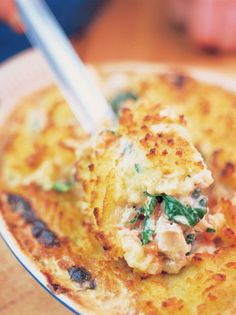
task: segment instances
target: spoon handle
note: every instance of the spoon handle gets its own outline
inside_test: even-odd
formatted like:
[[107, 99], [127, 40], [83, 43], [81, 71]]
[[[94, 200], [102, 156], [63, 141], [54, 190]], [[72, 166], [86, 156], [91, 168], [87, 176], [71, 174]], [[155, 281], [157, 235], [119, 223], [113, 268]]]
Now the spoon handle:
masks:
[[80, 124], [87, 132], [92, 133], [97, 129], [103, 119], [108, 118], [115, 119], [111, 108], [97, 86], [83, 63], [78, 56], [58, 23], [49, 8], [43, 0], [16, 0], [16, 2], [26, 29], [26, 33], [31, 43], [39, 49], [47, 61], [63, 94]]

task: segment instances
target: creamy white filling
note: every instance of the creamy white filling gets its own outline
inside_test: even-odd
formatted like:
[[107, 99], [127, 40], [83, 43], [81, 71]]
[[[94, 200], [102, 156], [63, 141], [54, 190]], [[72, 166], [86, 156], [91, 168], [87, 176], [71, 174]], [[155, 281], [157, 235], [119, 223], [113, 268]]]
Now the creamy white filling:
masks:
[[182, 259], [185, 264], [186, 258], [186, 254], [191, 250], [191, 245], [187, 244], [181, 227], [179, 224], [171, 222], [162, 214], [157, 221], [156, 226], [156, 235], [155, 239], [157, 243], [159, 251], [165, 254], [167, 258], [177, 261]]
[[118, 232], [118, 234], [120, 238], [122, 248], [124, 252], [124, 257], [127, 262], [129, 266], [142, 272], [152, 274], [156, 274], [161, 272], [162, 268], [161, 264], [159, 262], [156, 257], [150, 254], [146, 254], [146, 253], [139, 237], [138, 236], [136, 231], [131, 231], [128, 229], [123, 229]]
[[[124, 210], [118, 233], [123, 251], [124, 251], [124, 257], [130, 267], [149, 274], [156, 274], [164, 271], [173, 274], [178, 273], [189, 262], [191, 254], [198, 253], [213, 253], [216, 249], [216, 245], [211, 241], [206, 242], [202, 239], [197, 238], [192, 244], [188, 244], [186, 240], [187, 235], [193, 234], [197, 237], [208, 228], [216, 229], [220, 229], [225, 223], [224, 215], [221, 213], [211, 214], [206, 214], [195, 227], [188, 227], [188, 222], [184, 216], [179, 216], [178, 220], [181, 221], [181, 224], [169, 221], [162, 208], [162, 214], [155, 219], [153, 214], [151, 218], [151, 229], [154, 230], [154, 242], [156, 242], [158, 250], [158, 255], [145, 253], [145, 247], [141, 241], [141, 235], [143, 228], [143, 221], [139, 221], [139, 225], [132, 229], [135, 226], [131, 226], [129, 222], [137, 213], [134, 208], [128, 207]], [[191, 205], [193, 207], [197, 207], [199, 201], [191, 196], [187, 196], [180, 199], [182, 203]]]

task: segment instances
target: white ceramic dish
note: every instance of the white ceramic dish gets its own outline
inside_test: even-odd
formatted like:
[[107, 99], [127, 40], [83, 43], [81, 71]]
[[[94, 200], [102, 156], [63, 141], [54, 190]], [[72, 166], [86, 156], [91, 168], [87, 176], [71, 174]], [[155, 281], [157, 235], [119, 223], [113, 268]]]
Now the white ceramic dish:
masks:
[[[19, 55], [11, 60], [0, 66], [0, 97], [1, 101], [0, 106], [0, 123], [3, 122], [6, 116], [14, 107], [18, 99], [25, 95], [30, 94], [52, 83], [53, 79], [52, 75], [47, 66], [40, 55], [33, 50], [30, 50], [25, 53]], [[183, 69], [189, 73], [194, 77], [202, 81], [211, 83], [222, 86], [231, 91], [236, 91], [236, 86], [234, 80], [232, 79], [210, 71], [197, 69], [190, 67], [178, 67], [174, 66], [143, 63], [137, 63], [123, 62], [121, 63], [108, 63], [102, 66], [103, 69], [108, 72], [116, 72], [120, 73], [128, 71], [137, 71], [137, 73], [162, 73], [167, 71], [171, 68]], [[22, 251], [11, 233], [9, 232], [8, 228], [1, 215], [0, 216], [0, 233], [4, 241], [17, 259], [34, 278], [39, 283], [51, 294], [47, 287], [47, 281], [45, 277], [30, 259]], [[69, 309], [76, 314], [82, 311], [74, 302], [62, 294], [54, 297], [62, 303]]]

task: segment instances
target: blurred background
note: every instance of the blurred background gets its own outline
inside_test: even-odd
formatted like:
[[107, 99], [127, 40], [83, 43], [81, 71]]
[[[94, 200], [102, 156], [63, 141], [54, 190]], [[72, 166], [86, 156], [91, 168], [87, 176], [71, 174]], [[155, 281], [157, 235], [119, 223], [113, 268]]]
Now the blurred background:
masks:
[[[236, 0], [68, 0], [64, 1], [58, 0], [47, 0], [48, 4], [72, 41], [74, 46], [84, 61], [91, 62], [133, 60], [160, 62], [186, 63], [211, 67], [233, 73], [236, 62]], [[23, 29], [16, 11], [13, 0], [0, 0], [0, 62], [25, 49], [30, 46], [25, 36], [21, 33]]]

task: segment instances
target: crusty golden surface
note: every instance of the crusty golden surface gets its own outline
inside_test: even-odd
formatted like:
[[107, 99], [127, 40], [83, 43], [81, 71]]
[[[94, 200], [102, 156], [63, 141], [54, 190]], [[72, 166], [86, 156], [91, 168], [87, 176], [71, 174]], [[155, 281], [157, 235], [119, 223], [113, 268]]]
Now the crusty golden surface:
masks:
[[[1, 177], [12, 186], [16, 186], [23, 184], [37, 183], [47, 189], [51, 187], [52, 182], [59, 180], [70, 180], [72, 176], [72, 168], [75, 158], [75, 150], [79, 143], [83, 142], [87, 137], [78, 125], [70, 110], [65, 104], [64, 100], [59, 92], [56, 88], [51, 87], [42, 92], [27, 98], [20, 103], [18, 108], [10, 119], [7, 129], [2, 131], [3, 134], [1, 146], [4, 151], [7, 152], [7, 158], [1, 156], [5, 166], [1, 169]], [[21, 132], [17, 132], [20, 124]]]
[[[185, 73], [171, 72], [163, 75], [149, 74], [142, 74], [137, 77], [134, 71], [130, 71], [125, 77], [123, 74], [123, 84], [120, 85], [122, 73], [114, 73], [116, 80], [113, 78], [112, 83], [109, 75], [105, 76], [106, 81], [104, 84], [104, 89], [107, 85], [111, 88], [109, 94], [112, 101], [116, 96], [125, 92], [133, 93], [137, 98], [141, 97], [146, 99], [153, 103], [169, 104], [178, 109], [180, 113], [184, 114], [188, 123], [188, 128], [193, 142], [203, 155], [206, 162], [209, 167], [214, 173], [214, 177], [220, 178], [218, 182], [220, 182], [227, 186], [227, 191], [222, 191], [222, 186], [219, 192], [225, 195], [232, 189], [234, 191], [236, 187], [236, 151], [233, 145], [236, 131], [236, 127], [235, 94], [227, 92], [223, 88], [209, 85], [197, 82]], [[115, 86], [119, 89], [117, 93]], [[111, 85], [114, 87], [112, 91]], [[131, 81], [131, 84], [126, 83]]]
[[[173, 97], [174, 94], [164, 91], [160, 97], [161, 101], [174, 103], [179, 106], [181, 111], [185, 114], [189, 124], [190, 133], [194, 142], [203, 154], [211, 169], [215, 171], [215, 176], [219, 177], [219, 181], [224, 182], [235, 190], [236, 186], [236, 174], [235, 170], [236, 164], [236, 152], [232, 144], [234, 141], [234, 135], [236, 131], [236, 125], [235, 96], [226, 92], [220, 88], [210, 88], [203, 84], [196, 86], [195, 82], [188, 78], [186, 78], [182, 88], [176, 91], [177, 97]], [[172, 90], [172, 86], [171, 82], [168, 82], [168, 75], [166, 78], [166, 89]], [[148, 91], [144, 92], [144, 96], [149, 93]]]
[[[85, 136], [76, 126], [59, 128], [65, 120], [65, 111], [67, 115], [66, 125], [73, 118], [56, 89], [53, 87], [27, 98], [24, 102], [7, 122], [2, 132], [1, 173], [1, 212], [11, 231], [25, 253], [34, 260], [40, 270], [47, 276], [50, 288], [57, 294], [66, 294], [76, 302], [82, 314], [179, 314], [183, 315], [196, 314], [236, 314], [235, 298], [236, 294], [236, 258], [234, 230], [236, 225], [236, 212], [230, 201], [220, 201], [214, 206], [219, 208], [226, 214], [227, 222], [231, 228], [221, 230], [225, 245], [213, 255], [201, 254], [194, 257], [191, 265], [185, 268], [177, 275], [166, 275], [152, 276], [144, 279], [130, 269], [122, 259], [115, 261], [108, 256], [97, 240], [93, 233], [93, 224], [84, 209], [83, 195], [77, 191], [81, 188], [75, 185], [69, 192], [61, 193], [51, 190], [51, 183], [56, 180], [67, 180], [71, 175], [71, 168], [76, 159], [75, 149], [84, 145]], [[206, 87], [192, 80], [186, 79], [192, 83], [188, 91], [185, 85], [181, 90], [175, 86], [165, 77], [155, 79], [163, 83], [159, 89], [160, 95], [178, 104], [182, 101], [183, 105], [188, 104], [187, 99], [195, 98], [196, 103], [199, 95], [214, 106], [213, 95], [217, 94], [219, 99], [217, 104], [224, 103], [224, 107], [230, 109], [235, 96], [229, 93], [214, 87]], [[20, 195], [30, 202], [34, 212], [40, 220], [44, 221], [57, 236], [57, 242], [52, 246], [46, 246], [32, 236], [32, 223], [26, 221], [18, 211], [11, 211], [6, 194], [10, 192]], [[210, 144], [211, 152], [207, 159], [208, 165], [212, 170], [217, 182], [222, 178], [221, 171], [226, 162], [236, 163], [233, 159], [235, 150], [230, 157], [226, 151], [227, 143], [233, 145], [229, 140], [233, 135], [232, 128], [223, 127], [222, 134], [228, 134], [227, 138], [222, 137], [216, 143], [209, 138], [209, 134], [202, 130], [202, 134]], [[43, 130], [36, 133], [34, 137], [30, 136], [25, 130], [24, 122], [31, 108], [35, 109], [37, 102], [43, 102], [47, 108], [56, 113], [58, 123], [48, 127], [48, 134]], [[54, 166], [56, 157], [60, 156], [59, 167], [53, 167], [52, 173], [47, 173], [48, 168], [42, 172], [48, 180], [46, 187], [37, 177], [30, 180], [30, 184], [22, 185], [21, 181], [40, 168], [41, 162], [28, 166], [28, 158], [35, 154]], [[77, 282], [71, 281], [67, 270], [73, 266], [83, 266], [91, 273], [91, 277], [96, 283], [96, 289], [81, 286]], [[221, 165], [211, 163], [211, 154], [220, 147], [224, 148], [225, 156]], [[80, 134], [75, 136], [76, 144], [71, 141], [69, 146], [59, 145], [60, 141], [71, 137], [71, 132]], [[35, 143], [50, 144], [46, 155], [41, 156]], [[199, 116], [193, 111], [189, 117], [196, 121], [197, 131], [201, 130], [201, 122], [197, 120]], [[234, 187], [231, 171], [225, 183], [226, 191], [229, 186]], [[197, 142], [202, 147], [204, 142], [202, 140]], [[222, 107], [218, 106], [219, 116]], [[21, 178], [17, 182], [14, 178]], [[231, 115], [227, 112], [226, 118]], [[227, 125], [224, 119], [223, 126]], [[133, 89], [137, 88], [135, 83]], [[217, 133], [222, 130], [218, 128]], [[9, 179], [8, 174], [12, 174]]]
[[124, 228], [127, 222], [130, 218], [127, 218], [127, 207], [141, 207], [145, 200], [144, 191], [153, 194], [164, 193], [174, 196], [189, 196], [197, 188], [207, 188], [212, 182], [211, 172], [206, 167], [201, 156], [188, 139], [184, 116], [175, 114], [174, 109], [155, 104], [151, 104], [143, 100], [139, 100], [130, 107], [123, 108], [121, 112], [118, 127], [113, 130], [105, 130], [100, 133], [91, 148], [89, 161], [87, 161], [87, 151], [84, 158], [80, 156], [77, 163], [77, 178], [80, 182], [83, 178], [80, 166], [90, 168], [90, 174], [86, 183], [88, 190], [88, 209], [93, 209], [98, 227], [98, 236], [101, 240], [105, 248], [109, 249], [113, 257], [119, 256], [123, 258], [124, 254], [119, 235], [119, 231]]

